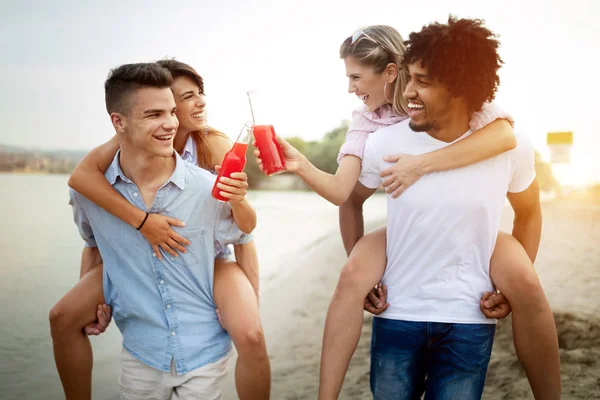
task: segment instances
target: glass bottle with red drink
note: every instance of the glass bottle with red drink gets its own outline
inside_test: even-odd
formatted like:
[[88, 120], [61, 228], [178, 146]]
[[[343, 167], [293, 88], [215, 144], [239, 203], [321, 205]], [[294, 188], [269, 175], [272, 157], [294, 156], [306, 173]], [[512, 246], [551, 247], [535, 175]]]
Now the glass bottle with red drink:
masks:
[[252, 133], [252, 125], [250, 122], [246, 122], [242, 128], [231, 150], [228, 151], [225, 155], [218, 175], [212, 190], [212, 196], [216, 199], [223, 202], [229, 201], [230, 200], [220, 194], [222, 190], [217, 187], [221, 177], [223, 176], [228, 178], [234, 173], [242, 172], [246, 163], [246, 153], [248, 148], [250, 137]]
[[[267, 121], [263, 120], [263, 111], [261, 107], [256, 107], [257, 97], [255, 89], [247, 92], [250, 104], [251, 111], [254, 124], [253, 127], [253, 134], [256, 145], [260, 153], [260, 157], [262, 161], [262, 168], [264, 173], [269, 176], [286, 171], [286, 167], [281, 147], [277, 140], [273, 125], [266, 124]], [[259, 113], [255, 115], [257, 108], [259, 109]]]

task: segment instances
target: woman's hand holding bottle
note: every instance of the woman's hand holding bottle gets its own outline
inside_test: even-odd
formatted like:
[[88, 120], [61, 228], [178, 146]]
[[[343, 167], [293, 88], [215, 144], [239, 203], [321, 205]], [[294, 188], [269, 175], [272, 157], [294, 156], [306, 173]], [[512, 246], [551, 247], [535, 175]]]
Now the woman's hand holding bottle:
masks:
[[[277, 136], [276, 139], [279, 144], [281, 148], [285, 164], [285, 171], [287, 172], [298, 173], [304, 166], [306, 160], [305, 156], [301, 153], [289, 143], [281, 137]], [[262, 164], [263, 164], [263, 160], [261, 159], [260, 152], [256, 147], [256, 143], [254, 140], [253, 145], [255, 148], [254, 153], [256, 162], [261, 170], [264, 172]]]
[[[227, 199], [231, 203], [238, 203], [243, 201], [247, 192], [248, 186], [246, 173], [242, 171], [233, 173], [229, 177], [221, 176], [219, 181], [216, 186], [221, 190], [220, 195]], [[222, 168], [218, 165], [214, 167], [217, 172]]]

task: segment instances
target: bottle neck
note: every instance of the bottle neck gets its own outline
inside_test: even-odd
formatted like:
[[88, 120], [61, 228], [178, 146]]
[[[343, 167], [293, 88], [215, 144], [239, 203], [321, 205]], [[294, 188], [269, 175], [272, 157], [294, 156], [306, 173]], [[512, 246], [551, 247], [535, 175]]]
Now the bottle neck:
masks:
[[250, 122], [246, 122], [242, 128], [236, 140], [234, 145], [238, 143], [246, 144], [250, 144], [250, 139], [252, 135], [252, 130], [253, 128], [251, 123]]
[[249, 145], [247, 142], [240, 142], [236, 141], [233, 146], [229, 153], [231, 153], [235, 154], [238, 158], [243, 159], [247, 156], [246, 155]]

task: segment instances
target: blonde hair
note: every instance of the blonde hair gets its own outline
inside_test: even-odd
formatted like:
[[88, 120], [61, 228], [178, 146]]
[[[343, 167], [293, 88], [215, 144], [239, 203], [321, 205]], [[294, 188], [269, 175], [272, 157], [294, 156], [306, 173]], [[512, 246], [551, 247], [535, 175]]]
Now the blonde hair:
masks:
[[348, 37], [342, 44], [340, 48], [340, 58], [343, 59], [350, 56], [362, 65], [372, 67], [378, 73], [383, 72], [389, 63], [394, 63], [398, 69], [398, 74], [394, 86], [394, 91], [392, 105], [395, 112], [400, 115], [408, 115], [408, 103], [403, 94], [407, 84], [408, 76], [405, 69], [402, 65], [402, 60], [406, 49], [403, 38], [397, 30], [390, 26], [384, 25], [373, 25], [362, 29], [356, 32], [363, 32], [352, 44], [352, 36]]

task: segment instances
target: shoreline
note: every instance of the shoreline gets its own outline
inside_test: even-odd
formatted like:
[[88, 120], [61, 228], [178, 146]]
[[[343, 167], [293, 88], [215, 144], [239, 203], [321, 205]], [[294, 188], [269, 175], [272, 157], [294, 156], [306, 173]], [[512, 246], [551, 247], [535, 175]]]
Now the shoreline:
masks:
[[[272, 399], [297, 399], [316, 398], [316, 390], [318, 386], [318, 371], [315, 377], [314, 372], [318, 370], [318, 361], [315, 369], [314, 364], [320, 357], [320, 348], [326, 311], [335, 288], [340, 271], [347, 258], [338, 229], [336, 229], [289, 255], [289, 264], [286, 273], [281, 274], [271, 281], [267, 289], [261, 294], [260, 311], [269, 357], [271, 361], [272, 381]], [[234, 378], [236, 355], [229, 362], [229, 372], [224, 385], [224, 399], [237, 399]], [[290, 382], [296, 382], [310, 391], [311, 396], [296, 396], [287, 389]], [[385, 224], [386, 219], [376, 218], [365, 222], [365, 233]], [[306, 353], [303, 345], [305, 341], [311, 347]], [[303, 368], [310, 360], [310, 369]]]

